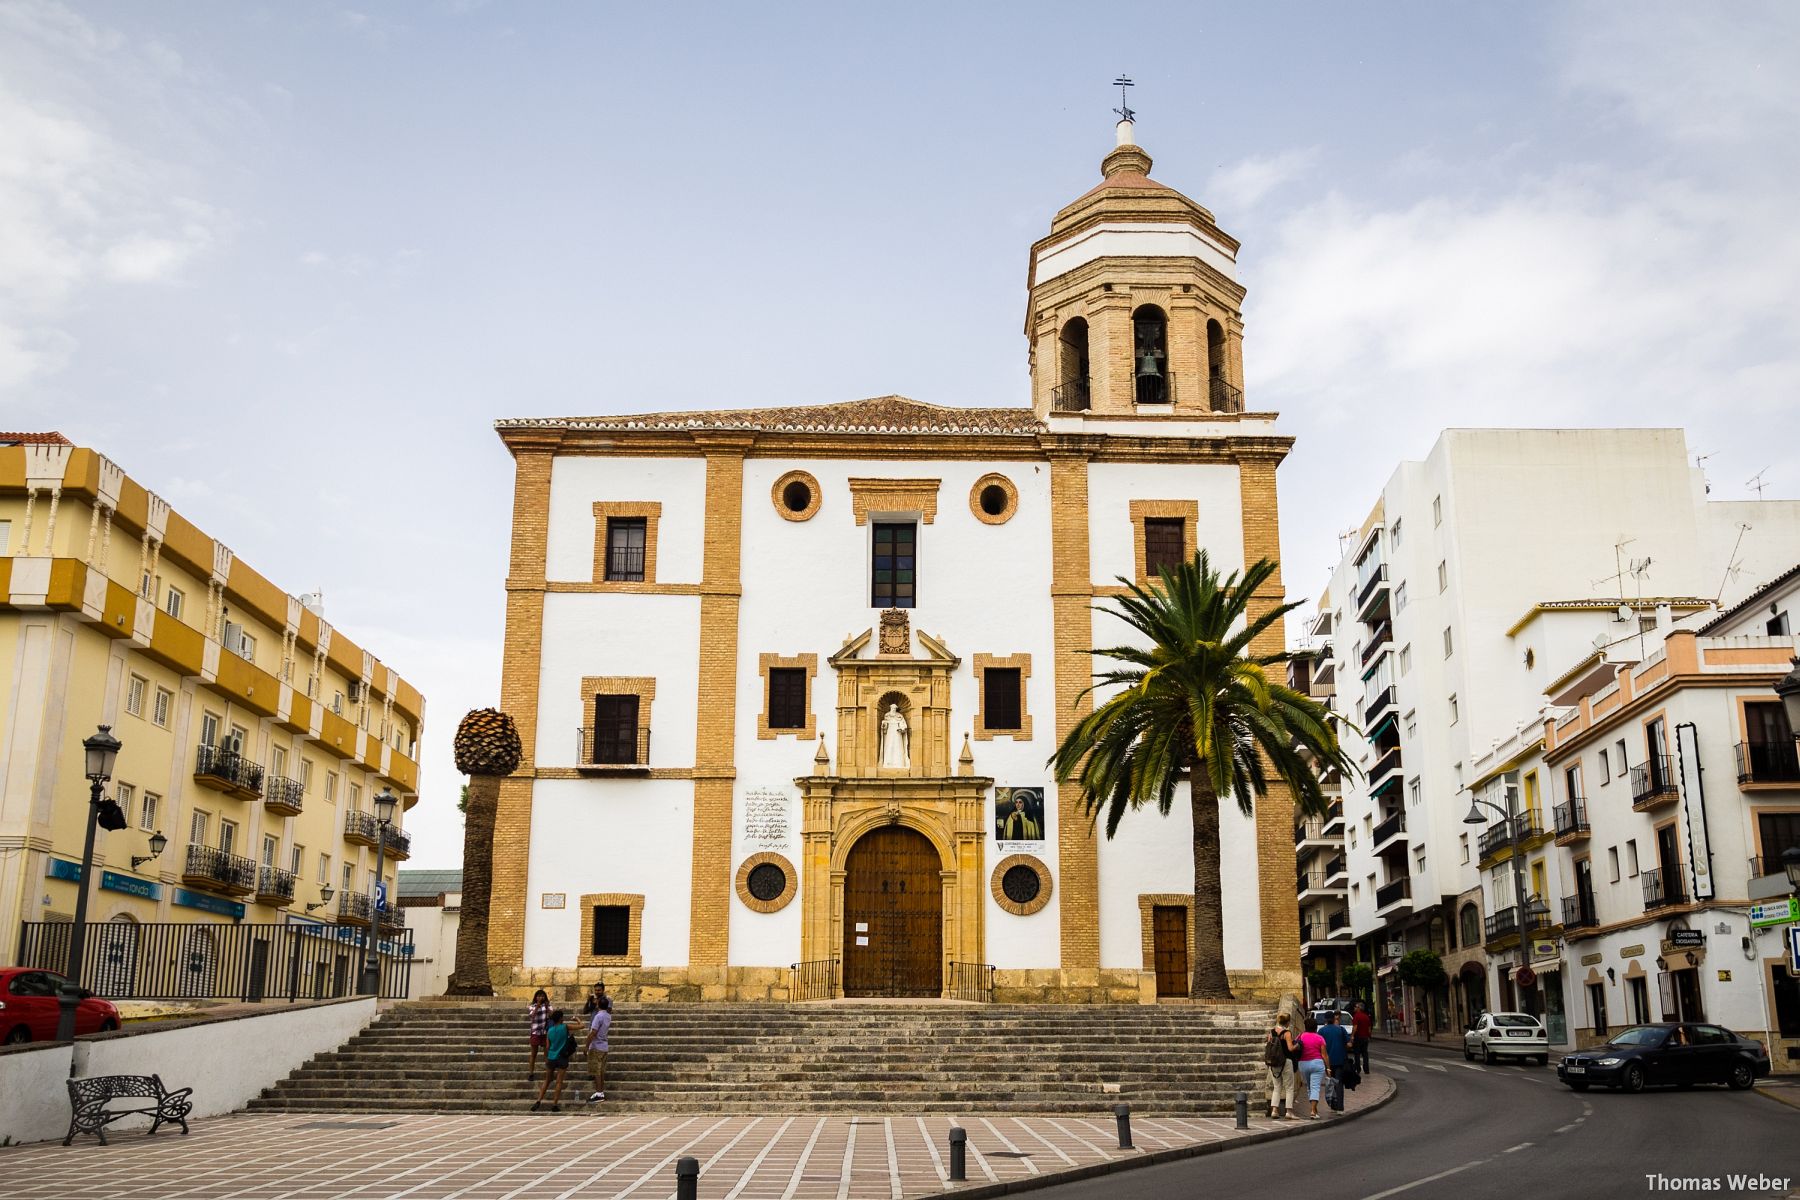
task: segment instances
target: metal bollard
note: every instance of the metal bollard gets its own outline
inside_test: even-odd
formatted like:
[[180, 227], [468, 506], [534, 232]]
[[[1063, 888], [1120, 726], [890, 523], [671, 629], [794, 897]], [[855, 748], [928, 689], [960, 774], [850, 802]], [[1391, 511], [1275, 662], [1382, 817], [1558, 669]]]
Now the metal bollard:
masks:
[[1236, 1128], [1241, 1129], [1248, 1129], [1248, 1100], [1247, 1093], [1241, 1090], [1235, 1093], [1235, 1106]]
[[1130, 1126], [1130, 1104], [1121, 1103], [1115, 1107], [1114, 1112], [1117, 1124], [1118, 1138], [1119, 1149], [1134, 1149]]
[[950, 1154], [949, 1177], [950, 1181], [963, 1181], [967, 1180], [966, 1167], [966, 1131], [960, 1127], [952, 1127], [949, 1132]]
[[676, 1200], [697, 1200], [698, 1192], [699, 1164], [696, 1158], [691, 1156], [684, 1156], [678, 1159], [676, 1166], [677, 1185]]

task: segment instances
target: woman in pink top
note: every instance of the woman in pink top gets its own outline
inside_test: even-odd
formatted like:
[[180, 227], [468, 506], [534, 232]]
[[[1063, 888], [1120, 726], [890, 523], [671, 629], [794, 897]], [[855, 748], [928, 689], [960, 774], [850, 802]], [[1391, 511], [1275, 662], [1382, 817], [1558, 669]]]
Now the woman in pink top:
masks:
[[1311, 1107], [1310, 1119], [1318, 1119], [1318, 1108], [1323, 1081], [1326, 1073], [1326, 1042], [1316, 1031], [1316, 1023], [1310, 1016], [1305, 1022], [1305, 1031], [1299, 1036], [1300, 1056], [1298, 1064], [1299, 1078], [1306, 1086]]

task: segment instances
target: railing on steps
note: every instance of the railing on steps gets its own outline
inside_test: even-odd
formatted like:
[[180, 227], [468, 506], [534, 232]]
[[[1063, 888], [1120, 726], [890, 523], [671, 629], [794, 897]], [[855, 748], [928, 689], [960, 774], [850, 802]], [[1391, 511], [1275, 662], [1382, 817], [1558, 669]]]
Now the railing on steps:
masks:
[[795, 1001], [810, 1000], [830, 1000], [837, 996], [837, 959], [824, 959], [791, 964], [790, 998]]
[[956, 1000], [992, 1002], [996, 967], [990, 964], [960, 962], [950, 961], [949, 996]]

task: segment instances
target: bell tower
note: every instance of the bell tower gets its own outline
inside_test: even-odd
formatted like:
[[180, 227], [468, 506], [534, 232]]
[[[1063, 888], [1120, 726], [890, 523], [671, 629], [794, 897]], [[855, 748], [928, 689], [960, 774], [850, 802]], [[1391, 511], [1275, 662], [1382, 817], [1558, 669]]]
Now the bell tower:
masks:
[[1187, 420], [1205, 414], [1235, 414], [1244, 411], [1241, 355], [1243, 287], [1235, 279], [1238, 242], [1217, 227], [1211, 213], [1181, 193], [1150, 178], [1151, 156], [1135, 142], [1133, 115], [1127, 107], [1116, 127], [1116, 146], [1101, 161], [1102, 182], [1056, 214], [1049, 234], [1031, 246], [1025, 331], [1030, 344], [1033, 407], [1039, 417], [1169, 416]]

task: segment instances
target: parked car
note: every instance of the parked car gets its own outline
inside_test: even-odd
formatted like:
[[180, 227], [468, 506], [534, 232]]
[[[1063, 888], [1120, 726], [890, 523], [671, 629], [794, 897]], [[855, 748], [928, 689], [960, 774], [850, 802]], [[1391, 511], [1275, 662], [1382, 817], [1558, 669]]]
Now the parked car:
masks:
[[[1316, 1006], [1309, 1014], [1316, 1024], [1322, 1026], [1326, 1024], [1333, 1010], [1329, 1005], [1324, 1006]], [[1353, 1010], [1347, 1007], [1341, 1007], [1335, 1010], [1338, 1015], [1338, 1023], [1347, 1029], [1352, 1028], [1353, 1018]]]
[[1596, 1084], [1638, 1093], [1648, 1086], [1669, 1085], [1685, 1088], [1701, 1083], [1723, 1083], [1736, 1090], [1750, 1089], [1757, 1078], [1769, 1075], [1772, 1068], [1765, 1045], [1715, 1025], [1666, 1023], [1633, 1027], [1615, 1034], [1607, 1044], [1563, 1056], [1557, 1067], [1558, 1079], [1579, 1093]]
[[[0, 1041], [9, 1044], [54, 1040], [59, 1022], [59, 993], [66, 979], [58, 973], [30, 968], [0, 968]], [[76, 1011], [76, 1035], [118, 1029], [121, 1022], [118, 1010], [112, 1003], [84, 989]]]
[[1464, 1035], [1464, 1060], [1472, 1061], [1479, 1056], [1490, 1065], [1503, 1057], [1526, 1058], [1536, 1057], [1541, 1064], [1547, 1065], [1549, 1056], [1546, 1030], [1537, 1017], [1524, 1013], [1503, 1012], [1499, 1013], [1483, 1013]]

